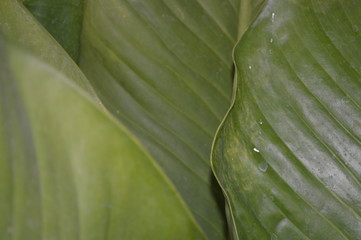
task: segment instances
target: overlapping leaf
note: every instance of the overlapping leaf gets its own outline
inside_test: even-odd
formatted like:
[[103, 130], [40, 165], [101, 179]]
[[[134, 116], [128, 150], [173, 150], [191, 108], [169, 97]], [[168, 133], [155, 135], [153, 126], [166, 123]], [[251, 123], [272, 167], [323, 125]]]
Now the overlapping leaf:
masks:
[[83, 0], [24, 0], [23, 3], [42, 24], [49, 32], [63, 47], [76, 62], [79, 56], [80, 38], [80, 34], [82, 26]]
[[[209, 237], [217, 239], [224, 237], [222, 211], [216, 204], [216, 185], [213, 186], [208, 160], [212, 136], [229, 103], [232, 80], [231, 51], [239, 33], [245, 29], [253, 12], [259, 5], [260, 1], [249, 1], [241, 7], [246, 10], [239, 15], [240, 1], [215, 1], [195, 2], [173, 1], [163, 2], [127, 1], [111, 1], [105, 2], [89, 1], [85, 18], [85, 29], [83, 39], [82, 67], [90, 78], [108, 109], [126, 124], [145, 144], [164, 169], [191, 208], [193, 213]], [[21, 44], [52, 64], [80, 85], [89, 90], [88, 83], [48, 35], [28, 13], [19, 1], [2, 0], [1, 30], [8, 38]], [[75, 59], [77, 54], [77, 39], [79, 32], [80, 1], [76, 0], [53, 1], [29, 0], [23, 2], [42, 23]], [[242, 19], [242, 27], [238, 25]]]
[[124, 128], [99, 109], [86, 95], [74, 86], [65, 76], [48, 65], [18, 50], [11, 48], [7, 52], [0, 41], [0, 223], [0, 239], [53, 239], [72, 240], [85, 239], [89, 240], [110, 239], [204, 239], [205, 237], [176, 191], [159, 168]]
[[195, 217], [210, 239], [224, 239], [224, 221], [221, 213], [223, 205], [217, 206], [215, 194], [216, 185], [212, 186], [212, 176], [209, 165], [210, 148], [213, 136], [219, 123], [230, 103], [232, 80], [232, 63], [231, 52], [236, 40], [238, 29], [238, 12], [239, 4], [233, 4], [228, 1], [135, 1], [117, 0], [105, 1], [87, 1], [85, 8], [81, 47], [80, 66], [92, 83], [104, 105], [138, 137], [161, 166], [186, 201]]
[[[73, 81], [79, 86], [85, 90], [96, 99], [94, 91], [87, 79], [71, 59], [66, 52], [60, 45], [44, 28], [24, 6], [21, 1], [15, 0], [0, 0], [0, 33], [10, 41], [29, 51], [65, 74], [69, 79]], [[66, 37], [70, 38], [77, 35], [75, 33]]]
[[359, 1], [281, 0], [269, 0], [261, 14], [245, 34], [235, 50], [235, 56], [238, 76], [237, 95], [234, 105], [219, 132], [214, 146], [213, 165], [216, 174], [226, 193], [231, 209], [234, 227], [239, 239], [359, 239], [361, 235], [361, 83], [361, 16], [361, 5]]

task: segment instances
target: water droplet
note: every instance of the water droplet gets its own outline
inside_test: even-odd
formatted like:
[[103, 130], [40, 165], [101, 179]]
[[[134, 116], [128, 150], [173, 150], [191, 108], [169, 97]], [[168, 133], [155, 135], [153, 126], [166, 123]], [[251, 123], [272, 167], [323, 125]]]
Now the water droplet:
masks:
[[250, 71], [252, 68], [252, 66], [249, 65], [248, 68]]
[[259, 152], [261, 151], [259, 150], [255, 147], [254, 146], [253, 151], [260, 153]]
[[259, 170], [263, 172], [266, 172], [268, 168], [268, 163], [266, 161], [262, 161], [258, 166]]
[[271, 20], [273, 24], [275, 17], [275, 13], [273, 12], [271, 16]]
[[269, 42], [272, 43], [273, 43], [273, 38], [270, 38]]

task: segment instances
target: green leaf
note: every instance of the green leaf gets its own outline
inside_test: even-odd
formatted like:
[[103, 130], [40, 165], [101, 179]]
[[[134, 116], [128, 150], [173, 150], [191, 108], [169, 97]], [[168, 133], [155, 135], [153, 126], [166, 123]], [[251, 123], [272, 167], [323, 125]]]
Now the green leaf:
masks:
[[[247, 27], [261, 5], [261, 0], [243, 2], [241, 6], [239, 1], [214, 0], [206, 2], [169, 1], [165, 2], [117, 1], [102, 2], [98, 1], [88, 1], [85, 12], [80, 65], [91, 81], [104, 104], [110, 111], [137, 135], [159, 163], [176, 186], [210, 239], [224, 238], [223, 199], [210, 171], [209, 162], [210, 148], [214, 133], [229, 104], [233, 74], [231, 52], [237, 39]], [[58, 1], [40, 0], [35, 2], [30, 0], [25, 3], [33, 13], [58, 40], [58, 32], [71, 42], [75, 35], [69, 30], [68, 34], [58, 29], [57, 16], [65, 16], [64, 21], [68, 22], [77, 17], [77, 12], [66, 11], [67, 15], [63, 14], [64, 9], [55, 5], [65, 6], [69, 0]], [[66, 43], [59, 41], [66, 49]], [[39, 17], [39, 10], [44, 18]], [[50, 24], [54, 19], [55, 25]]]
[[[224, 208], [223, 199], [212, 175], [209, 163], [211, 144], [214, 134], [230, 103], [233, 75], [232, 50], [239, 34], [239, 13], [240, 5], [239, 1], [214, 0], [210, 1], [139, 1], [113, 0], [105, 3], [101, 1], [88, 1], [85, 7], [81, 46], [80, 66], [92, 83], [104, 105], [138, 137], [157, 161], [174, 184], [188, 205], [195, 217], [210, 239], [225, 239]], [[260, 5], [260, 1], [249, 2], [247, 9], [256, 12]], [[244, 20], [253, 17], [253, 13], [240, 17]], [[241, 28], [248, 27], [245, 22]]]
[[82, 23], [83, 0], [24, 0], [23, 4], [27, 7], [38, 20], [49, 32], [62, 46], [75, 61], [77, 61], [79, 55], [80, 35]]
[[0, 32], [5, 38], [14, 43], [29, 51], [34, 55], [40, 58], [65, 74], [70, 79], [90, 94], [96, 100], [96, 95], [92, 87], [87, 79], [64, 50], [57, 42], [43, 27], [22, 4], [19, 0], [0, 0]]
[[214, 145], [213, 158], [213, 168], [226, 194], [233, 219], [233, 225], [239, 239], [359, 239], [361, 235], [361, 110], [361, 33], [361, 3], [357, 0], [344, 1], [332, 0], [328, 1], [312, 0], [269, 0], [258, 18], [245, 34], [234, 51], [238, 77], [237, 92], [235, 103], [219, 131]]
[[124, 128], [101, 110], [63, 74], [41, 61], [12, 47], [5, 48], [0, 41], [0, 223], [0, 239], [54, 239], [72, 240], [85, 239], [89, 240], [110, 239], [205, 239], [203, 235], [176, 191], [155, 163]]
[[232, 60], [231, 53], [238, 34], [238, 5], [228, 1], [215, 0], [206, 2], [198, 1], [113, 1], [88, 1], [85, 6], [81, 46], [80, 66], [93, 85], [104, 105], [137, 136], [160, 165], [179, 191], [195, 217], [210, 239], [225, 239], [225, 224], [222, 214], [224, 208], [220, 194], [211, 172], [209, 160], [212, 139], [217, 127], [230, 104], [232, 81]]

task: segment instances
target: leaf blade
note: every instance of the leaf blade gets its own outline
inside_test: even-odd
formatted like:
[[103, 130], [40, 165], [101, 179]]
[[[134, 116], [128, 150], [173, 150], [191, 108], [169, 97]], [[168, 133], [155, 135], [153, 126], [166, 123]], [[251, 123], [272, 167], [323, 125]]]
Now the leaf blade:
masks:
[[[284, 239], [357, 239], [360, 221], [359, 210], [359, 155], [360, 151], [359, 138], [359, 97], [357, 93], [360, 89], [358, 68], [360, 64], [359, 46], [355, 42], [360, 36], [354, 24], [358, 27], [355, 12], [361, 7], [356, 1], [345, 3], [334, 1], [322, 4], [318, 1], [269, 1], [256, 21], [240, 41], [235, 51], [235, 57], [239, 75], [236, 102], [219, 132], [214, 146], [213, 159], [213, 167], [228, 196], [236, 225], [239, 239], [267, 238]], [[250, 221], [241, 221], [242, 216]], [[348, 21], [349, 16], [354, 22]]]
[[47, 62], [65, 74], [78, 85], [92, 96], [95, 100], [99, 102], [94, 91], [94, 90], [88, 80], [73, 61], [63, 49], [24, 6], [20, 1], [4, 0], [0, 2], [0, 29], [2, 36], [35, 55], [39, 57], [46, 62]]
[[[211, 5], [200, 2], [169, 1], [165, 2], [127, 1], [110, 1], [108, 6], [96, 1], [86, 4], [85, 11], [80, 66], [92, 82], [100, 97], [108, 109], [130, 129], [142, 142], [161, 166], [180, 192], [192, 211], [197, 220], [207, 232], [209, 239], [224, 238], [224, 225], [221, 213], [212, 192], [211, 173], [208, 161], [212, 136], [230, 101], [232, 73], [231, 51], [237, 34], [237, 21], [229, 20], [238, 17], [231, 5], [224, 1], [213, 1]], [[213, 4], [223, 4], [223, 10]], [[223, 19], [219, 17], [229, 14], [228, 18]]]
[[[12, 200], [1, 198], [1, 206], [5, 206], [13, 212], [9, 215], [1, 215], [0, 224], [7, 227], [0, 229], [0, 235], [14, 238], [45, 239], [176, 239], [205, 239], [203, 235], [174, 188], [146, 153], [129, 133], [94, 104], [85, 93], [76, 88], [65, 76], [46, 64], [16, 49], [9, 47], [7, 56], [1, 51], [1, 61], [10, 64], [6, 74], [0, 75], [0, 84], [16, 83], [17, 87], [16, 91], [28, 117], [28, 130], [31, 134], [30, 138], [24, 138], [24, 132], [5, 124], [0, 126], [0, 145], [5, 147], [5, 151], [0, 152], [1, 166], [10, 163], [18, 163], [20, 170], [13, 170], [11, 178], [17, 180], [6, 185], [6, 189], [12, 189], [11, 193], [15, 205], [11, 204]], [[22, 145], [15, 146], [17, 155], [9, 155], [6, 147], [10, 145], [9, 136], [15, 137], [21, 142], [32, 143], [38, 174], [35, 174], [37, 181], [31, 174], [31, 168], [24, 168], [24, 163], [30, 159], [26, 151], [21, 155]], [[2, 95], [1, 106], [1, 122], [8, 121], [14, 108], [14, 95]], [[32, 190], [23, 182], [32, 183], [39, 188], [40, 192], [30, 191], [36, 196], [32, 199], [27, 191]], [[16, 114], [14, 119], [22, 121], [27, 120]], [[34, 203], [40, 205], [40, 210], [30, 206]], [[3, 134], [5, 129], [10, 131], [11, 135]], [[25, 178], [24, 172], [30, 178]], [[34, 219], [39, 219], [35, 225]], [[8, 105], [13, 107], [4, 109]], [[0, 169], [6, 173], [7, 169]]]

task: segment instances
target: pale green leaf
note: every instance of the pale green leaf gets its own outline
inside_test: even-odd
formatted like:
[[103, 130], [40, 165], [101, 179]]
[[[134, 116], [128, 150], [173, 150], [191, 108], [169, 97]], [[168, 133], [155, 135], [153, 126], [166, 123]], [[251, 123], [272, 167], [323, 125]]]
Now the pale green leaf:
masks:
[[155, 163], [124, 128], [101, 110], [64, 75], [49, 65], [12, 47], [5, 49], [0, 41], [0, 223], [0, 239], [25, 240], [67, 240], [164, 239], [204, 239], [205, 237], [176, 191]]

